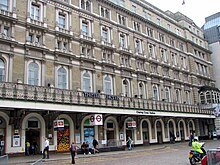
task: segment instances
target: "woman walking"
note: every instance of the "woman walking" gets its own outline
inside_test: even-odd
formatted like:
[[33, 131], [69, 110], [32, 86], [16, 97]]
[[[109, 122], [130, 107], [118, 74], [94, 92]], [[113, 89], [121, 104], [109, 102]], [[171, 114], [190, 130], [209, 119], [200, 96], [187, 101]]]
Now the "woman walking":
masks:
[[70, 150], [72, 158], [72, 164], [75, 164], [75, 157], [77, 149], [77, 147], [75, 143], [73, 142], [75, 141], [73, 141], [70, 147]]

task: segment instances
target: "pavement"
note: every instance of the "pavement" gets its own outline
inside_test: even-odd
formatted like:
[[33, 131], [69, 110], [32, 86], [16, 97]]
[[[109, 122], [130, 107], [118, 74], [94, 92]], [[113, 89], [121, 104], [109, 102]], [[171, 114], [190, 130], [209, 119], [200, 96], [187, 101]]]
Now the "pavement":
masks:
[[[158, 150], [162, 149], [176, 145], [186, 145], [189, 143], [183, 142], [177, 142], [179, 143], [171, 144], [168, 143], [164, 144], [154, 144], [146, 146], [137, 146], [135, 147], [131, 150], [117, 151], [102, 152], [94, 154], [86, 155], [80, 154], [76, 155], [78, 156], [78, 159], [85, 158], [95, 157], [100, 156], [104, 156], [118, 154], [125, 154], [128, 152], [148, 151], [153, 150]], [[42, 155], [32, 155], [28, 156], [18, 156], [12, 157], [12, 156], [8, 158], [8, 165], [22, 165], [31, 164], [37, 161], [38, 160], [42, 159]], [[56, 153], [50, 154], [50, 159], [44, 159], [41, 161], [49, 163], [50, 162], [60, 160], [71, 160], [71, 156], [69, 152], [65, 152], [67, 153]], [[1, 165], [1, 161], [0, 163]]]

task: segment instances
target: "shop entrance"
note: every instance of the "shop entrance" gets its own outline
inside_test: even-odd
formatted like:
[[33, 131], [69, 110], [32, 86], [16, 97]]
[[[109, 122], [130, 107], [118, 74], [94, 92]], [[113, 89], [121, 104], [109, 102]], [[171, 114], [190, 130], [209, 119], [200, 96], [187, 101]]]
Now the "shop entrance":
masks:
[[25, 148], [26, 154], [27, 152], [27, 144], [26, 142], [29, 142], [30, 143], [29, 154], [32, 155], [36, 154], [40, 154], [40, 129], [38, 128], [34, 128], [36, 129], [30, 128], [32, 129], [27, 129], [26, 132], [25, 137], [26, 137]]

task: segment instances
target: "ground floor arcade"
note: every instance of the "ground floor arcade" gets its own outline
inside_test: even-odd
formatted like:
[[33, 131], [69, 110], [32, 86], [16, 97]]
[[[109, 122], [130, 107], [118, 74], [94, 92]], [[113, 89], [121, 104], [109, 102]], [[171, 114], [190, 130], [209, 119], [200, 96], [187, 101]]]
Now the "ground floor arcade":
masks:
[[[90, 122], [91, 113], [61, 112], [53, 111], [35, 111], [21, 110], [19, 113], [21, 117], [12, 118], [9, 111], [0, 111], [0, 142], [1, 146], [0, 149], [1, 155], [6, 153], [11, 154], [24, 154], [25, 152], [27, 140], [32, 145], [34, 144], [36, 149], [36, 153], [41, 153], [44, 147], [44, 141], [45, 137], [49, 138], [51, 151], [60, 152], [64, 152], [69, 151], [70, 142], [74, 140], [79, 145], [87, 140], [92, 148], [92, 141], [95, 137], [99, 142], [99, 147], [105, 147], [126, 145], [127, 138], [131, 137], [135, 145], [148, 145], [156, 143], [164, 143], [169, 142], [172, 135], [176, 136], [176, 141], [184, 141], [189, 139], [190, 132], [193, 131], [199, 136], [208, 136], [209, 131], [214, 130], [213, 119], [207, 118], [187, 117], [175, 115], [171, 116], [167, 115], [163, 115], [157, 116], [156, 114], [146, 115], [102, 114], [102, 125], [91, 125]], [[54, 129], [53, 122], [58, 119], [64, 121], [64, 127], [61, 129]], [[130, 126], [130, 123], [135, 123], [134, 125]]]

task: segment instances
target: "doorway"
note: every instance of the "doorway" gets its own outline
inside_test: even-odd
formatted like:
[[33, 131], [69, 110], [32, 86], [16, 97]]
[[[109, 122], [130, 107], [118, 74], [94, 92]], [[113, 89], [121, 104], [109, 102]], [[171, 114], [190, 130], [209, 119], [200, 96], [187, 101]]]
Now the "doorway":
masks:
[[[29, 151], [30, 155], [39, 154], [40, 154], [40, 129], [38, 128], [33, 129], [33, 128], [31, 129], [27, 129], [25, 135], [26, 139], [27, 140], [25, 141], [30, 143], [30, 146]], [[31, 147], [34, 146], [34, 148]], [[26, 152], [26, 147], [25, 150]]]

